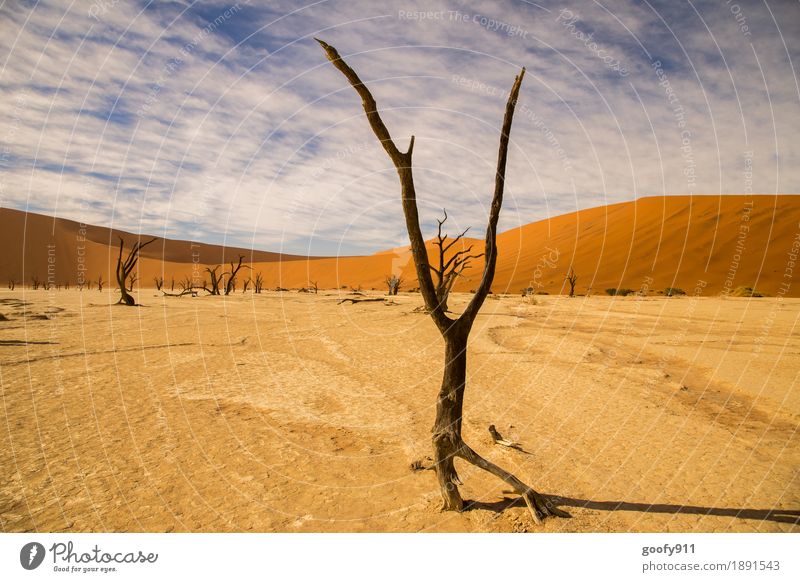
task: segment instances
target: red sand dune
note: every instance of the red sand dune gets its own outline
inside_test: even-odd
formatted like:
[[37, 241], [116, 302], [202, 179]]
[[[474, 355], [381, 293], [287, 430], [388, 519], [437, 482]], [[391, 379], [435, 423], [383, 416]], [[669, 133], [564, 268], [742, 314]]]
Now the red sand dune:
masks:
[[[564, 292], [564, 277], [571, 265], [579, 277], [575, 291], [599, 293], [608, 288], [648, 289], [651, 293], [671, 286], [710, 295], [747, 286], [769, 295], [800, 296], [800, 285], [792, 285], [800, 238], [800, 196], [795, 195], [651, 197], [562, 215], [501, 233], [498, 237], [499, 258], [493, 291], [517, 293], [528, 286], [547, 293]], [[236, 259], [241, 252], [255, 272], [262, 272], [266, 287], [302, 288], [315, 280], [321, 288], [356, 287], [383, 289], [386, 275], [401, 272], [406, 290], [417, 286], [413, 263], [407, 248], [394, 249], [362, 257], [304, 257], [160, 238], [141, 253], [140, 276], [142, 287], [152, 287], [155, 276], [178, 280], [193, 273], [202, 281], [205, 267]], [[111, 279], [118, 251], [118, 233], [129, 243], [136, 235], [47, 216], [2, 208], [0, 212], [0, 242], [3, 246], [0, 269], [3, 282], [12, 278], [28, 285], [32, 276], [74, 285], [81, 273], [89, 280]], [[457, 291], [476, 287], [483, 259], [478, 259], [456, 286]], [[483, 252], [483, 240], [465, 239], [464, 245], [474, 245], [473, 252]]]

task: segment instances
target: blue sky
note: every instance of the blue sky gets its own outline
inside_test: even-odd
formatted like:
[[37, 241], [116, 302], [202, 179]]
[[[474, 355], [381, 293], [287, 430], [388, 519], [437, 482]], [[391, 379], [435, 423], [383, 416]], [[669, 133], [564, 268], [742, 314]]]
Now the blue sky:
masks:
[[357, 97], [312, 39], [315, 35], [335, 46], [371, 87], [392, 135], [403, 147], [414, 133], [417, 190], [426, 233], [431, 235], [442, 206], [447, 208], [454, 230], [472, 226], [476, 235], [483, 232], [491, 191], [505, 96], [519, 68], [528, 67], [513, 128], [502, 230], [578, 209], [655, 194], [800, 193], [800, 89], [795, 68], [800, 62], [800, 5], [796, 2], [523, 2], [377, 2], [332, 0], [316, 2], [94, 2], [4, 2], [0, 16], [0, 204], [138, 232], [302, 254], [361, 254], [407, 244], [395, 172], [367, 126]]

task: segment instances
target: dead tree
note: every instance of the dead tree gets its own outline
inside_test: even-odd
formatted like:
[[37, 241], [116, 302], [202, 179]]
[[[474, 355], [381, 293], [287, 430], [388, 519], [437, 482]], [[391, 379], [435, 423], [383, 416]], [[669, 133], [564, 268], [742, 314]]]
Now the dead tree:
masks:
[[98, 288], [99, 291], [102, 291], [104, 283], [102, 275], [99, 275], [97, 281], [96, 281]]
[[578, 276], [574, 273], [574, 269], [570, 268], [570, 270], [565, 279], [570, 285], [569, 297], [574, 297], [575, 286]]
[[138, 274], [134, 271], [130, 276], [128, 280], [128, 292], [132, 294], [134, 287], [135, 284], [138, 280]]
[[386, 276], [385, 282], [388, 288], [388, 295], [392, 296], [396, 296], [402, 283], [402, 277], [396, 275]]
[[174, 291], [175, 285], [175, 280], [174, 276], [175, 275], [171, 276], [171, 291]]
[[435, 466], [443, 500], [443, 510], [461, 511], [464, 504], [458, 488], [460, 482], [453, 460], [459, 458], [493, 474], [509, 484], [525, 501], [534, 520], [538, 523], [548, 515], [568, 515], [554, 506], [552, 502], [508, 472], [480, 456], [464, 442], [461, 432], [462, 424], [462, 411], [466, 381], [467, 347], [469, 333], [478, 312], [490, 290], [497, 262], [496, 232], [503, 196], [509, 137], [514, 111], [525, 69], [517, 75], [508, 98], [501, 133], [494, 192], [485, 239], [485, 263], [480, 283], [464, 312], [456, 319], [448, 317], [437, 296], [431, 273], [425, 242], [420, 227], [412, 169], [413, 135], [407, 151], [399, 151], [378, 112], [376, 101], [358, 76], [342, 59], [334, 47], [318, 40], [329, 60], [344, 76], [360, 97], [368, 121], [372, 130], [393, 163], [399, 176], [402, 205], [421, 293], [432, 318], [445, 341], [445, 362], [443, 379], [437, 402], [436, 417], [432, 432]]
[[[179, 282], [181, 287], [182, 293], [191, 292], [194, 288], [194, 283], [192, 277], [186, 275], [184, 279]], [[204, 284], [204, 289], [209, 290], [205, 286]]]
[[16, 281], [12, 278], [10, 278], [8, 281], [8, 289], [13, 291], [14, 289], [15, 291]]
[[261, 273], [257, 273], [255, 278], [253, 282], [254, 286], [254, 291], [256, 294], [260, 294], [262, 290], [263, 286], [263, 277]]
[[164, 281], [163, 277], [154, 277], [154, 282], [156, 286], [156, 289], [160, 291], [164, 285]]
[[474, 255], [470, 254], [473, 246], [454, 252], [447, 258], [448, 252], [465, 236], [470, 228], [466, 229], [448, 243], [448, 234], [442, 234], [442, 227], [448, 218], [447, 211], [443, 209], [444, 216], [442, 220], [437, 219], [438, 226], [437, 235], [434, 245], [438, 247], [438, 267], [429, 266], [436, 276], [435, 288], [437, 299], [444, 312], [449, 311], [447, 300], [456, 280], [470, 264], [471, 260], [482, 257], [483, 253]]
[[38, 276], [34, 274], [31, 278], [31, 283], [33, 291], [34, 290], [38, 290], [39, 286], [40, 286], [41, 282]]
[[244, 281], [243, 282], [243, 293], [246, 293], [248, 288], [252, 281], [252, 280], [253, 279], [249, 278]]
[[318, 292], [318, 285], [317, 281], [309, 281], [310, 287], [310, 289], [312, 289], [314, 294], [317, 294]]
[[143, 244], [140, 239], [130, 250], [126, 258], [123, 261], [124, 242], [124, 238], [120, 237], [120, 242], [118, 260], [116, 268], [116, 276], [121, 296], [117, 303], [135, 307], [136, 303], [134, 299], [129, 293], [126, 286], [126, 281], [131, 277], [131, 292], [134, 283], [138, 277], [134, 272], [139, 256], [140, 250], [158, 239], [153, 238]]
[[221, 265], [218, 265], [212, 268], [208, 267], [206, 269], [210, 276], [210, 287], [205, 289], [212, 295], [220, 295], [220, 287], [224, 273], [218, 275], [217, 272]]
[[65, 290], [69, 290], [70, 286], [70, 281], [68, 280], [67, 279], [64, 283], [64, 288]]
[[229, 295], [233, 291], [235, 291], [236, 283], [236, 277], [239, 271], [243, 268], [251, 268], [246, 265], [241, 265], [245, 255], [239, 255], [238, 264], [235, 264], [232, 260], [230, 264], [231, 266], [231, 270], [228, 274], [229, 276], [225, 289], [225, 295]]

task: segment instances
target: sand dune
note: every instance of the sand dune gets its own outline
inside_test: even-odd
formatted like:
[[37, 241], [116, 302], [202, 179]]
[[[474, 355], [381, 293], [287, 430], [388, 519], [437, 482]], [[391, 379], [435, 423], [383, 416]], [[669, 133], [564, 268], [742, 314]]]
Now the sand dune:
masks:
[[[561, 215], [501, 233], [498, 237], [499, 258], [493, 291], [516, 293], [529, 286], [546, 293], [564, 293], [564, 275], [572, 265], [578, 275], [577, 293], [601, 293], [607, 288], [627, 288], [655, 293], [671, 286], [712, 296], [744, 285], [770, 295], [800, 296], [800, 286], [792, 285], [781, 290], [781, 285], [791, 281], [789, 255], [800, 233], [800, 195], [772, 196], [681, 196], [653, 197]], [[140, 267], [140, 285], [150, 287], [155, 276], [178, 280], [193, 274], [202, 281], [205, 268], [244, 255], [255, 272], [262, 272], [267, 287], [299, 288], [315, 280], [321, 288], [356, 287], [382, 289], [388, 273], [402, 274], [407, 289], [417, 286], [413, 263], [406, 247], [358, 257], [304, 257], [160, 238], [144, 251]], [[132, 242], [137, 236], [94, 226], [83, 227], [76, 222], [0, 208], [0, 242], [4, 250], [0, 263], [0, 278], [28, 281], [33, 274], [44, 279], [48, 273], [49, 245], [53, 245], [55, 282], [75, 281], [81, 271], [94, 281], [100, 273], [108, 281], [117, 257], [117, 234]], [[456, 290], [467, 291], [476, 285], [483, 261], [477, 260], [456, 285]], [[475, 251], [483, 251], [481, 239], [464, 239], [464, 245], [475, 244]]]

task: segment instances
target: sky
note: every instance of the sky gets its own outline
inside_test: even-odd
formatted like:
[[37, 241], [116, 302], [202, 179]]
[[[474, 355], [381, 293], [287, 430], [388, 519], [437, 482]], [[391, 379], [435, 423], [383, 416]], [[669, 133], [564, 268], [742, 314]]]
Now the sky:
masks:
[[471, 235], [482, 238], [493, 188], [500, 128], [508, 92], [519, 69], [527, 67], [512, 130], [501, 231], [578, 209], [660, 195], [800, 193], [800, 90], [796, 68], [800, 63], [800, 3], [794, 1], [528, 2], [395, 2], [335, 0], [312, 2], [144, 2], [97, 0], [67, 2], [5, 1], [0, 10], [0, 205], [141, 233], [305, 255], [367, 254], [407, 244], [396, 172], [366, 123], [359, 98], [313, 39], [318, 36], [335, 47], [371, 89], [388, 129], [402, 150], [415, 135], [414, 170], [424, 234], [431, 237], [444, 207], [452, 232], [472, 227]]

